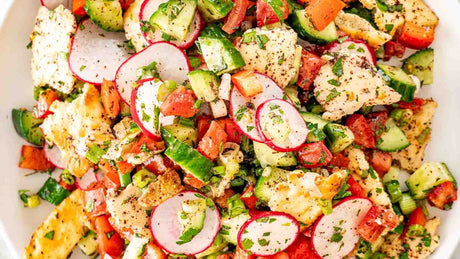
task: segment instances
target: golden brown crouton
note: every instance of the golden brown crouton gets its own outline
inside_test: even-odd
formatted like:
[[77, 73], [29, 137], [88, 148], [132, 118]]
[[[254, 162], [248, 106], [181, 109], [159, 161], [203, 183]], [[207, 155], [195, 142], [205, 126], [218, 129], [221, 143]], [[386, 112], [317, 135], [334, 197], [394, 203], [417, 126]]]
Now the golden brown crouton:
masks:
[[139, 199], [140, 204], [145, 207], [152, 207], [156, 206], [160, 204], [164, 201], [172, 197], [183, 190], [184, 186], [181, 183], [181, 181], [177, 172], [171, 170], [159, 176], [156, 182], [150, 184], [147, 189], [142, 195]]

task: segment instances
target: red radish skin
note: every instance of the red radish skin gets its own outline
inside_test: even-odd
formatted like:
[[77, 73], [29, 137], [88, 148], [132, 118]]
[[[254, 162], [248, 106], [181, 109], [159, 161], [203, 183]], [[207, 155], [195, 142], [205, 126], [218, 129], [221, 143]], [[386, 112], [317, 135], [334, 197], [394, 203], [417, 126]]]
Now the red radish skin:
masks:
[[73, 0], [40, 0], [41, 5], [46, 7], [51, 10], [56, 8], [57, 7], [61, 4], [64, 5], [65, 8], [70, 9], [71, 9], [72, 1]]
[[[339, 51], [344, 52], [354, 53], [364, 55], [375, 65], [376, 65], [376, 58], [375, 54], [373, 50], [365, 41], [354, 39], [348, 39], [341, 43], [340, 43], [336, 41], [329, 44], [324, 48], [328, 53], [339, 52]], [[354, 44], [354, 48], [349, 47], [352, 44]], [[363, 51], [357, 49], [363, 48]]]
[[[256, 111], [258, 106], [264, 102], [271, 99], [286, 99], [290, 104], [292, 101], [276, 83], [269, 77], [263, 74], [256, 72], [254, 72], [257, 78], [261, 83], [264, 89], [263, 92], [251, 98], [247, 98], [242, 95], [235, 87], [232, 88], [230, 96], [230, 116], [236, 124], [239, 131], [250, 139], [257, 142], [263, 143], [267, 140], [263, 136], [258, 133], [257, 127], [255, 122], [256, 120]], [[241, 107], [246, 107], [247, 111], [252, 113], [250, 116], [250, 122], [244, 119], [238, 120], [237, 113]]]
[[72, 40], [71, 47], [68, 60], [70, 68], [73, 74], [80, 80], [87, 83], [98, 85], [102, 84], [103, 79], [111, 81], [115, 80], [116, 73], [121, 64], [130, 57], [129, 51], [125, 46], [126, 39], [124, 32], [108, 32], [100, 28], [89, 19], [82, 20], [77, 29], [75, 35]]
[[[265, 142], [268, 146], [277, 151], [282, 152], [289, 152], [294, 151], [300, 148], [305, 142], [307, 138], [309, 131], [303, 118], [294, 106], [290, 103], [286, 101], [279, 99], [272, 99], [274, 100], [269, 100], [258, 106], [256, 114], [256, 122], [257, 128], [260, 134], [265, 138]], [[282, 116], [284, 121], [287, 121], [291, 129], [290, 133], [286, 140], [282, 142], [271, 139], [269, 135], [264, 131], [264, 126], [261, 120], [264, 120], [264, 116], [269, 114], [273, 114], [278, 109], [272, 110], [271, 105], [278, 105], [283, 112], [284, 113], [279, 115]]]
[[153, 209], [150, 218], [150, 229], [156, 244], [168, 253], [173, 254], [178, 254], [193, 255], [203, 252], [211, 246], [219, 232], [221, 224], [221, 217], [218, 209], [214, 204], [213, 208], [207, 207], [206, 211], [206, 215], [203, 228], [200, 233], [193, 238], [190, 242], [180, 245], [175, 244], [180, 234], [178, 219], [178, 211], [181, 210], [181, 201], [188, 199], [196, 199], [198, 195], [206, 199], [207, 197], [199, 192], [191, 191], [184, 191], [167, 200]]
[[[139, 15], [139, 19], [141, 28], [141, 32], [144, 38], [151, 44], [156, 42], [163, 41], [162, 37], [162, 33], [160, 30], [144, 32], [142, 29], [144, 23], [149, 23], [150, 18], [153, 13], [157, 10], [160, 4], [167, 2], [167, 0], [146, 0], [142, 3]], [[199, 35], [203, 27], [203, 21], [201, 16], [198, 10], [190, 26], [190, 30], [184, 40], [171, 40], [170, 42], [178, 47], [182, 49], [186, 49], [193, 45], [195, 41]]]
[[96, 178], [96, 174], [94, 170], [94, 168], [90, 168], [85, 174], [83, 177], [75, 177], [75, 183], [78, 189], [79, 188], [81, 190], [88, 190], [93, 184], [97, 183], [98, 179]]
[[131, 94], [133, 87], [137, 82], [138, 78], [137, 73], [137, 69], [150, 65], [153, 61], [157, 62], [157, 70], [162, 80], [170, 80], [174, 81], [178, 84], [181, 84], [187, 80], [188, 80], [187, 74], [191, 69], [189, 61], [185, 53], [174, 45], [168, 42], [156, 42], [127, 59], [117, 70], [115, 82], [116, 82], [117, 90], [123, 100], [127, 105], [131, 106]]
[[[286, 249], [295, 242], [300, 232], [300, 227], [296, 219], [290, 215], [282, 212], [269, 211], [258, 214], [247, 221], [242, 225], [239, 231], [237, 240], [239, 248], [240, 248], [256, 256], [268, 256], [273, 255]], [[249, 248], [245, 249], [245, 240], [251, 240], [254, 244]], [[266, 220], [258, 220], [263, 218], [269, 218]], [[263, 246], [261, 242], [265, 243]]]
[[[142, 132], [152, 139], [157, 140], [161, 140], [161, 135], [158, 128], [155, 131], [153, 122], [155, 118], [154, 106], [160, 107], [161, 103], [157, 101], [157, 97], [158, 87], [163, 83], [160, 79], [148, 79], [142, 80], [138, 82], [139, 86], [132, 91], [131, 98], [131, 112], [134, 122], [141, 128]], [[159, 125], [161, 125], [161, 119], [165, 120], [168, 119], [174, 119], [174, 116], [163, 116], [160, 112]], [[149, 116], [149, 121], [144, 122], [143, 118], [142, 111]], [[141, 104], [143, 104], [144, 108], [141, 108]]]
[[[369, 210], [372, 206], [372, 202], [366, 198], [352, 196], [344, 199], [333, 207], [332, 213], [328, 215], [324, 215], [319, 219], [316, 222], [313, 228], [311, 241], [316, 253], [321, 257], [327, 256], [328, 259], [340, 259], [345, 257], [354, 249], [360, 238], [356, 230], [356, 229]], [[334, 238], [332, 236], [336, 234]]]
[[58, 146], [56, 145], [50, 146], [46, 141], [43, 147], [43, 148], [45, 155], [49, 162], [55, 166], [57, 168], [61, 169], [65, 169], [65, 164], [63, 160], [62, 159], [62, 153]]

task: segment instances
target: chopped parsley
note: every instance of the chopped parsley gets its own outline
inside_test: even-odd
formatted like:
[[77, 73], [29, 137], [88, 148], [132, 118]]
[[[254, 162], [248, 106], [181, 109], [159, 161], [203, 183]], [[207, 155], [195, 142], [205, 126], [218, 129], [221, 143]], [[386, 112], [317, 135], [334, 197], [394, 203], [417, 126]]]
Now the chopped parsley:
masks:
[[254, 242], [247, 238], [246, 238], [242, 240], [241, 241], [241, 245], [242, 249], [247, 250], [251, 248], [252, 248], [252, 247], [254, 244]]
[[112, 231], [105, 233], [108, 240], [109, 239], [110, 241], [111, 237], [115, 234], [115, 231]]
[[264, 246], [268, 246], [270, 242], [271, 241], [269, 241], [265, 239], [258, 239], [258, 244], [263, 247]]
[[340, 77], [344, 74], [343, 73], [342, 58], [338, 58], [333, 67], [332, 66], [332, 71], [336, 76]]
[[54, 238], [55, 231], [51, 231], [47, 233], [43, 236], [46, 238], [50, 240], [53, 240]]
[[333, 88], [326, 98], [326, 102], [328, 102], [334, 99], [340, 95], [341, 93], [336, 90], [336, 88]]
[[329, 84], [336, 86], [340, 86], [342, 84], [340, 82], [334, 79], [331, 79], [327, 81]]
[[264, 49], [265, 51], [266, 47], [265, 49], [265, 45], [269, 40], [269, 39], [266, 35], [262, 34], [261, 35], [257, 35], [255, 36], [256, 42], [260, 49]]
[[343, 238], [342, 234], [341, 234], [337, 232], [335, 233], [331, 236], [331, 237], [330, 241], [336, 243], [340, 242]]
[[386, 24], [385, 26], [385, 30], [389, 32], [393, 30], [394, 26], [393, 24]]
[[247, 107], [243, 106], [241, 106], [236, 113], [236, 120], [239, 121], [240, 121], [246, 112], [247, 111]]

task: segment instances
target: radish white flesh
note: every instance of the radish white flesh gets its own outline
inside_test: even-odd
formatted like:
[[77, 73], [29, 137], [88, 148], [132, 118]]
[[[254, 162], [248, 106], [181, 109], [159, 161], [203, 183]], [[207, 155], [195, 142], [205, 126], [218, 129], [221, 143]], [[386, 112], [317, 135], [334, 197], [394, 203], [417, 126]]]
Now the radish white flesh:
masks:
[[376, 58], [374, 52], [367, 43], [363, 42], [365, 41], [349, 39], [341, 43], [336, 42], [332, 43], [327, 51], [327, 52], [332, 53], [338, 52], [362, 55], [366, 56], [370, 62], [371, 61], [375, 66], [376, 62]]
[[236, 87], [233, 87], [230, 94], [230, 112], [231, 116], [239, 128], [241, 132], [251, 139], [257, 142], [265, 142], [265, 138], [259, 134], [256, 124], [256, 111], [258, 106], [267, 100], [276, 99], [284, 99], [291, 103], [293, 103], [284, 92], [272, 79], [265, 75], [258, 73], [254, 73], [263, 87], [263, 92], [251, 98], [246, 98], [238, 91]]
[[294, 106], [289, 102], [279, 99], [276, 99], [267, 101], [258, 107], [256, 117], [256, 124], [259, 132], [267, 141], [267, 145], [276, 150], [282, 152], [287, 152], [295, 150], [301, 146], [306, 140], [309, 131], [303, 118]]
[[350, 197], [335, 205], [331, 214], [323, 216], [317, 221], [313, 229], [312, 236], [312, 244], [317, 254], [328, 259], [340, 259], [346, 256], [354, 249], [360, 238], [356, 230], [358, 226], [369, 210], [372, 206], [372, 202], [368, 198]]
[[95, 168], [90, 168], [85, 174], [83, 177], [79, 178], [80, 177], [75, 177], [75, 183], [78, 188], [82, 190], [87, 190], [90, 186], [98, 181], [98, 180], [96, 177], [96, 173], [94, 169]]
[[161, 121], [167, 121], [174, 120], [174, 116], [165, 116], [159, 112], [159, 108], [161, 104], [158, 100], [158, 96], [157, 96], [159, 87], [164, 83], [158, 79], [147, 79], [139, 82], [140, 86], [132, 91], [131, 106], [131, 112], [134, 121], [138, 124], [141, 129], [148, 137], [156, 139], [161, 138], [160, 131]]
[[55, 145], [51, 146], [47, 144], [49, 143], [45, 143], [43, 147], [45, 154], [45, 155], [49, 162], [55, 166], [56, 167], [61, 169], [65, 169], [65, 164], [63, 160], [62, 159], [62, 155], [61, 151], [57, 145]]
[[238, 246], [247, 252], [249, 252], [257, 256], [266, 256], [273, 255], [286, 249], [295, 241], [300, 231], [299, 225], [296, 219], [287, 214], [279, 212], [264, 212], [246, 221], [240, 229], [238, 235]]
[[108, 32], [95, 25], [89, 18], [80, 23], [72, 42], [71, 50], [69, 56], [69, 64], [72, 71], [76, 77], [85, 82], [93, 84], [101, 84], [104, 78], [111, 81], [115, 79], [116, 72], [120, 65], [130, 56], [129, 51], [125, 46], [126, 39], [124, 32]]
[[118, 92], [124, 101], [129, 105], [131, 105], [131, 93], [138, 80], [137, 69], [150, 65], [153, 61], [157, 63], [156, 67], [161, 79], [174, 81], [178, 84], [181, 84], [188, 79], [187, 75], [190, 70], [190, 65], [188, 59], [183, 51], [171, 44], [166, 42], [159, 42], [151, 45], [127, 59], [119, 68], [116, 74], [116, 84]]
[[192, 255], [202, 252], [211, 246], [220, 228], [220, 214], [218, 209], [213, 203], [211, 207], [206, 206], [206, 214], [203, 228], [190, 242], [179, 245], [175, 242], [179, 241], [180, 231], [178, 216], [178, 212], [182, 210], [181, 202], [188, 200], [193, 200], [207, 197], [200, 193], [191, 191], [185, 191], [187, 192], [182, 192], [160, 204], [152, 212], [150, 223], [150, 228], [156, 243], [168, 253]]
[[[198, 10], [189, 28], [189, 32], [184, 40], [171, 40], [170, 42], [180, 48], [185, 49], [191, 46], [199, 35], [201, 31], [202, 27], [202, 20]], [[145, 0], [141, 6], [141, 10], [139, 14], [139, 18], [141, 29], [143, 25], [148, 24], [151, 16], [158, 8], [160, 4], [167, 2], [167, 0]], [[144, 30], [141, 30], [144, 37], [148, 42], [153, 43], [165, 40], [162, 37], [163, 33], [158, 29], [154, 31], [150, 30], [148, 32], [144, 32]]]
[[72, 0], [40, 0], [41, 4], [51, 10], [56, 8], [57, 7], [62, 4], [65, 8], [70, 9], [71, 9], [72, 4]]

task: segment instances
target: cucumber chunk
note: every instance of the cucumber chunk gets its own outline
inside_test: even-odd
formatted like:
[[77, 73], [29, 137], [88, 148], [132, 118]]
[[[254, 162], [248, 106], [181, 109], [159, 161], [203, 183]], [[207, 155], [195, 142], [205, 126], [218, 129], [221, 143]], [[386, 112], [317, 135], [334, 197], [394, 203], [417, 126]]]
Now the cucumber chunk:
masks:
[[354, 139], [353, 132], [346, 126], [334, 123], [329, 123], [324, 126], [323, 130], [326, 135], [326, 144], [329, 149], [332, 153], [337, 153], [342, 151], [353, 143]]
[[98, 252], [98, 246], [97, 237], [96, 233], [91, 230], [89, 230], [78, 242], [78, 246], [85, 255], [90, 256], [96, 255]]
[[213, 243], [209, 248], [204, 251], [200, 253], [195, 255], [196, 258], [204, 258], [209, 259], [213, 257], [210, 257], [210, 256], [216, 253], [217, 253], [226, 247], [228, 244], [224, 239], [222, 235], [220, 234], [218, 234], [215, 239]]
[[397, 67], [380, 64], [377, 64], [377, 67], [388, 85], [400, 94], [402, 100], [408, 102], [412, 102], [413, 100], [416, 89], [416, 86], [414, 82], [411, 77], [402, 70], [401, 68]]
[[199, 37], [198, 42], [204, 59], [209, 69], [219, 75], [223, 73], [230, 72], [246, 65], [242, 57], [240, 52], [234, 47], [231, 41], [225, 38]]
[[273, 167], [266, 167], [262, 173], [262, 176], [258, 180], [254, 189], [254, 193], [257, 198], [262, 201], [267, 202], [269, 201], [276, 191], [276, 185], [280, 182], [287, 181], [287, 175], [288, 171]]
[[434, 55], [434, 50], [431, 48], [428, 48], [418, 51], [410, 56], [404, 60], [402, 69], [408, 74], [412, 74], [418, 77], [422, 84], [423, 85], [428, 85], [433, 83], [433, 77]]
[[389, 118], [385, 125], [385, 130], [378, 140], [377, 139], [376, 148], [383, 151], [390, 152], [398, 151], [407, 148], [410, 144], [410, 143], [402, 130], [397, 126], [392, 118]]
[[402, 196], [399, 202], [399, 204], [401, 211], [403, 214], [404, 215], [408, 215], [414, 211], [417, 207], [417, 205], [415, 201], [408, 192], [404, 192], [406, 193], [402, 193]]
[[203, 70], [197, 69], [199, 70], [194, 70], [187, 74], [192, 88], [197, 98], [206, 102], [210, 102], [214, 101], [217, 97], [217, 93], [220, 83], [219, 79], [215, 73], [211, 71]]
[[149, 21], [152, 28], [159, 29], [164, 33], [169, 35], [179, 40], [184, 40], [189, 32], [189, 28], [196, 14], [197, 4], [197, 0], [168, 0], [170, 1], [160, 4], [156, 12], [152, 14]]
[[12, 118], [14, 127], [18, 135], [20, 136], [30, 143], [38, 146], [42, 146], [44, 142], [44, 138], [42, 133], [39, 127], [43, 121], [42, 119], [37, 119], [33, 117], [32, 113], [24, 109], [12, 109]]
[[308, 112], [300, 112], [301, 115], [305, 121], [310, 132], [308, 134], [307, 138], [307, 142], [311, 143], [321, 141], [325, 138], [325, 135], [323, 131], [325, 125], [329, 123], [331, 121], [325, 120], [319, 115], [314, 113]]
[[262, 167], [270, 166], [279, 167], [293, 166], [297, 165], [297, 160], [295, 154], [292, 152], [278, 152], [272, 149], [265, 144], [262, 143], [254, 142], [253, 145], [256, 158], [258, 159]]
[[179, 238], [178, 244], [182, 244], [190, 242], [196, 235], [200, 233], [203, 227], [206, 214], [206, 200], [203, 198], [197, 198], [199, 199], [186, 200], [181, 203], [182, 209], [178, 213], [178, 218], [180, 230], [181, 230]]
[[179, 123], [175, 123], [167, 126], [163, 126], [162, 133], [162, 135], [165, 130], [172, 136], [190, 146], [190, 147], [194, 147], [197, 144], [198, 132], [196, 128], [183, 125]]
[[237, 239], [238, 233], [240, 229], [245, 222], [251, 218], [248, 212], [247, 211], [243, 213], [242, 213], [235, 217], [231, 218], [228, 214], [223, 216], [222, 219], [222, 226], [220, 232], [220, 233], [224, 239], [226, 241], [235, 245], [239, 245], [237, 243]]
[[91, 20], [97, 25], [103, 29], [107, 31], [123, 31], [123, 23], [122, 8], [120, 2], [115, 0], [111, 1], [103, 0], [87, 0], [84, 8]]
[[408, 188], [414, 199], [421, 199], [425, 198], [432, 189], [437, 186], [445, 182], [452, 181], [456, 187], [456, 181], [451, 173], [445, 163], [437, 162], [425, 162], [421, 167], [412, 174], [406, 182]]
[[198, 8], [200, 12], [200, 13], [207, 22], [215, 21], [224, 18], [232, 9], [234, 5], [232, 1], [230, 0], [198, 0]]
[[312, 23], [307, 15], [305, 10], [298, 10], [288, 17], [288, 22], [294, 30], [298, 33], [300, 37], [312, 43], [323, 45], [334, 41], [338, 39], [335, 23], [331, 22], [326, 28], [321, 31], [316, 30]]

